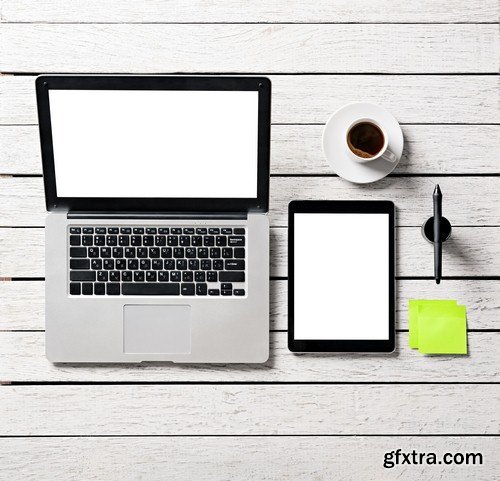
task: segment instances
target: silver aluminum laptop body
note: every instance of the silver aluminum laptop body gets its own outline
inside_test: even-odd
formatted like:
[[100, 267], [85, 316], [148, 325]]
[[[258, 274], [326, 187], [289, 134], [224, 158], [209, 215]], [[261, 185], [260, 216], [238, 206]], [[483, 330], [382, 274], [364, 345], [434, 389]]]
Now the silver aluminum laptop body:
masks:
[[[270, 81], [264, 78], [194, 77], [147, 77], [43, 76], [37, 78], [37, 95], [47, 209], [46, 228], [46, 355], [51, 362], [92, 363], [133, 363], [145, 361], [171, 361], [181, 363], [263, 363], [269, 357], [269, 227], [268, 214], [270, 94]], [[80, 92], [169, 92], [151, 103], [170, 102], [170, 92], [215, 92], [224, 98], [223, 92], [256, 92], [258, 96], [258, 112], [244, 96], [236, 117], [247, 107], [259, 124], [254, 133], [258, 143], [256, 153], [255, 196], [205, 195], [198, 197], [194, 194], [169, 196], [183, 181], [171, 186], [167, 180], [174, 168], [164, 175], [165, 194], [157, 195], [163, 183], [146, 186], [155, 194], [148, 198], [142, 190], [139, 196], [102, 196], [97, 176], [106, 177], [105, 158], [91, 168], [93, 175], [84, 172], [90, 161], [73, 161], [73, 156], [65, 157], [78, 142], [66, 130], [76, 113], [62, 117], [63, 132], [56, 132], [59, 113], [55, 94], [52, 101], [50, 92], [59, 91]], [[107, 259], [75, 259], [71, 236], [74, 230], [107, 229], [109, 233], [115, 226], [119, 231], [136, 228], [197, 233], [205, 228], [231, 232], [245, 232], [243, 257], [235, 260], [222, 259], [222, 266], [226, 262], [244, 264], [245, 280], [232, 283], [233, 295], [205, 295], [197, 295], [198, 291], [184, 295], [184, 287], [176, 294], [132, 295], [135, 282], [120, 282], [119, 295], [107, 295], [108, 284], [101, 283], [102, 295], [97, 295], [96, 282], [73, 282], [70, 268]], [[242, 189], [251, 187], [237, 177], [238, 169], [227, 175], [228, 183], [241, 183]], [[130, 178], [139, 180], [144, 162], [139, 159]], [[97, 195], [87, 197], [79, 191], [87, 181]], [[124, 160], [113, 174], [118, 184], [128, 175], [120, 170]], [[248, 119], [231, 119], [231, 125], [247, 125]], [[202, 181], [211, 177], [206, 173], [194, 182], [203, 191]], [[214, 292], [224, 284], [208, 283], [208, 292]], [[73, 144], [64, 146], [60, 136], [68, 134]], [[91, 295], [83, 295], [84, 284], [94, 286]], [[229, 236], [221, 241], [230, 243], [239, 236]], [[75, 163], [74, 172], [61, 162]], [[79, 236], [77, 249], [82, 250], [83, 235]], [[94, 139], [84, 135], [81, 140], [91, 144]], [[240, 168], [252, 172], [252, 165]], [[125, 295], [124, 283], [128, 285], [129, 293]], [[139, 110], [150, 101], [140, 102]], [[246, 141], [245, 133], [235, 132]], [[135, 192], [135, 181], [129, 190]], [[75, 285], [80, 295], [74, 295]]]

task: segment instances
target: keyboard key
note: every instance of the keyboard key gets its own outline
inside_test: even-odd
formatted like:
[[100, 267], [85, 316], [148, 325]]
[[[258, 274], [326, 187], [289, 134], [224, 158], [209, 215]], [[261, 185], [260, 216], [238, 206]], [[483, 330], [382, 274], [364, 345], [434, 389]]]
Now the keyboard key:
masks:
[[92, 259], [91, 262], [91, 268], [94, 270], [101, 270], [102, 268], [102, 260], [100, 259]]
[[80, 270], [89, 269], [90, 267], [90, 263], [89, 259], [71, 259], [70, 262], [70, 269], [82, 269]]
[[155, 238], [155, 245], [158, 246], [165, 246], [166, 244], [166, 237], [162, 235], [156, 235]]
[[106, 228], [104, 227], [96, 227], [95, 229], [95, 233], [98, 234], [106, 234]]
[[71, 247], [70, 250], [70, 257], [77, 258], [82, 258], [87, 257], [87, 248], [85, 247]]
[[130, 271], [123, 271], [122, 273], [121, 280], [124, 282], [128, 282], [132, 281], [132, 272]]
[[85, 270], [87, 271], [70, 271], [70, 280], [73, 281], [95, 281], [96, 277], [96, 273], [94, 271], [90, 270]]
[[179, 245], [184, 246], [189, 246], [190, 244], [190, 236], [181, 235], [179, 238]]
[[219, 273], [219, 276], [220, 282], [244, 282], [245, 280], [245, 272], [243, 271], [224, 271]]
[[111, 249], [108, 247], [101, 247], [100, 250], [100, 257], [105, 258], [110, 258], [111, 256]]
[[146, 228], [146, 234], [157, 234], [157, 228], [155, 227], [150, 227]]
[[147, 236], [143, 236], [143, 245], [146, 246], [153, 246], [154, 244], [154, 236], [150, 235], [145, 235]]
[[111, 271], [109, 274], [109, 280], [112, 282], [119, 282], [120, 280], [120, 272], [116, 271]]
[[196, 228], [196, 234], [202, 235], [206, 235], [207, 233], [207, 228]]
[[179, 235], [182, 233], [182, 229], [180, 228], [172, 228], [171, 231], [172, 234]]
[[159, 258], [160, 256], [160, 249], [157, 247], [150, 247], [148, 252], [150, 258]]
[[116, 269], [121, 270], [125, 270], [126, 268], [126, 260], [124, 259], [117, 259], [116, 262]]
[[218, 234], [220, 233], [220, 229], [218, 228], [209, 228], [208, 231], [209, 234], [213, 235]]
[[82, 231], [84, 235], [85, 234], [94, 234], [94, 228], [92, 227], [83, 227]]
[[184, 256], [184, 248], [182, 247], [178, 247], [173, 249], [173, 254], [174, 258], [183, 258]]
[[112, 252], [113, 257], [116, 258], [123, 258], [124, 251], [122, 247], [113, 247]]
[[137, 282], [144, 282], [145, 278], [145, 276], [144, 271], [134, 271], [133, 276], [134, 274], [134, 281]]
[[114, 260], [112, 259], [104, 259], [103, 264], [103, 268], [106, 270], [113, 270], [115, 266], [114, 264]]
[[221, 249], [217, 247], [213, 248], [210, 248], [210, 257], [213, 258], [220, 258], [221, 256]]
[[218, 278], [217, 272], [213, 271], [209, 271], [208, 273], [207, 271], [207, 282], [217, 282]]
[[191, 271], [185, 271], [183, 272], [182, 273], [182, 281], [185, 282], [193, 282], [193, 277], [194, 279], [193, 272]]
[[142, 258], [147, 258], [148, 256], [148, 249], [144, 247], [140, 247], [138, 248], [137, 249], [137, 257], [141, 259]]
[[202, 259], [201, 262], [201, 269], [204, 270], [211, 270], [212, 268], [212, 261], [208, 259]]
[[196, 295], [205, 296], [207, 295], [207, 284], [203, 283], [197, 283], [196, 286]]
[[103, 235], [95, 235], [94, 238], [94, 245], [97, 246], [104, 246], [105, 244], [105, 236]]
[[227, 247], [226, 247], [222, 249], [222, 258], [232, 258], [233, 256], [233, 248]]
[[117, 235], [119, 232], [119, 228], [117, 227], [108, 227], [108, 234], [115, 235]]
[[159, 234], [165, 235], [169, 234], [169, 228], [159, 228], [158, 231]]
[[206, 248], [198, 248], [197, 252], [198, 256], [198, 258], [208, 258], [208, 249]]
[[166, 271], [160, 271], [162, 272], [158, 272], [158, 281], [161, 282], [168, 282], [169, 278], [168, 272]]
[[195, 294], [195, 284], [193, 283], [185, 283], [181, 284], [181, 295], [186, 296], [190, 296]]
[[142, 244], [142, 236], [138, 235], [132, 235], [131, 238], [131, 245], [134, 246], [141, 246]]
[[159, 259], [153, 259], [152, 262], [152, 269], [155, 270], [162, 270], [163, 268], [163, 260]]
[[146, 274], [146, 281], [149, 282], [156, 282], [157, 278], [157, 275], [155, 271], [147, 271]]
[[85, 295], [92, 295], [93, 293], [93, 284], [91, 283], [83, 283], [82, 286], [82, 294]]
[[99, 248], [97, 247], [89, 247], [88, 250], [88, 257], [93, 258], [95, 258], [99, 257]]
[[107, 282], [109, 277], [108, 272], [106, 271], [98, 271], [97, 274], [97, 280], [100, 282]]
[[136, 259], [129, 259], [127, 265], [128, 269], [131, 270], [137, 270], [139, 265], [138, 260]]
[[140, 259], [139, 264], [141, 270], [150, 270], [151, 266], [151, 261], [148, 259]]
[[232, 228], [222, 228], [221, 231], [222, 234], [227, 235], [231, 235], [233, 232]]
[[237, 296], [244, 296], [245, 294], [245, 290], [243, 289], [234, 289], [233, 292], [234, 295]]
[[105, 283], [95, 283], [94, 286], [94, 294], [97, 295], [104, 295], [105, 293]]
[[133, 234], [136, 235], [140, 235], [144, 234], [144, 228], [134, 227], [133, 230]]
[[83, 235], [82, 238], [82, 245], [87, 246], [92, 246], [93, 244], [93, 236], [91, 235]]
[[179, 270], [186, 270], [187, 268], [187, 260], [183, 259], [178, 259], [176, 262], [176, 269]]
[[190, 235], [194, 234], [194, 228], [183, 228], [183, 234], [188, 235]]
[[241, 259], [237, 260], [226, 260], [225, 263], [225, 269], [228, 270], [244, 270], [245, 268], [245, 260]]
[[119, 295], [120, 293], [120, 284], [118, 283], [108, 283], [106, 286], [106, 291], [107, 295]]
[[232, 294], [232, 290], [221, 290], [222, 297], [223, 296], [231, 296]]
[[204, 236], [203, 240], [204, 246], [214, 246], [215, 241], [215, 237], [210, 235], [206, 235], [208, 236]]
[[164, 269], [167, 270], [174, 270], [175, 268], [175, 263], [174, 259], [165, 259], [164, 262]]
[[199, 271], [195, 272], [195, 281], [198, 282], [205, 282], [206, 278], [206, 275], [204, 271]]
[[191, 245], [194, 246], [202, 246], [203, 239], [202, 236], [198, 235], [194, 235], [196, 236], [192, 236], [191, 241]]
[[81, 228], [79, 227], [70, 227], [70, 234], [81, 234]]
[[245, 248], [234, 248], [234, 258], [245, 258]]
[[180, 291], [180, 285], [177, 283], [154, 283], [148, 284], [122, 283], [122, 295], [164, 295], [166, 296], [171, 295], [179, 295]]
[[223, 247], [227, 245], [227, 238], [224, 236], [217, 236], [216, 239], [216, 245], [219, 247]]
[[120, 233], [123, 234], [129, 235], [132, 234], [132, 229], [128, 227], [124, 227], [120, 228]]
[[197, 258], [196, 257], [196, 248], [191, 247], [187, 247], [185, 250], [185, 257], [189, 259]]
[[233, 287], [232, 283], [221, 283], [221, 289], [225, 290], [229, 289], [232, 289]]
[[170, 280], [173, 282], [180, 282], [181, 280], [181, 273], [178, 271], [172, 271], [170, 274]]
[[199, 270], [200, 266], [200, 261], [197, 259], [189, 259], [188, 262], [188, 266], [190, 270]]
[[172, 248], [168, 247], [162, 247], [161, 250], [161, 257], [164, 258], [171, 258], [172, 256]]
[[125, 258], [135, 258], [136, 256], [136, 248], [134, 247], [126, 247], [124, 250], [124, 254]]
[[223, 260], [221, 259], [214, 259], [213, 262], [213, 270], [223, 270], [224, 268]]
[[177, 246], [178, 244], [178, 237], [173, 235], [169, 235], [168, 237], [167, 235], [167, 245], [173, 247]]
[[220, 294], [220, 293], [219, 289], [209, 289], [208, 291], [208, 295], [211, 296], [219, 296]]
[[130, 242], [130, 237], [126, 235], [120, 235], [118, 240], [118, 244], [121, 246], [129, 246]]
[[81, 244], [81, 236], [79, 235], [70, 235], [70, 246], [80, 246]]
[[231, 246], [245, 246], [245, 238], [241, 236], [231, 236], [229, 237], [228, 238], [228, 245]]
[[245, 233], [245, 229], [243, 228], [234, 228], [234, 234], [239, 235], [244, 235]]
[[81, 293], [81, 285], [80, 283], [72, 282], [70, 284], [70, 294], [73, 295], [80, 295]]

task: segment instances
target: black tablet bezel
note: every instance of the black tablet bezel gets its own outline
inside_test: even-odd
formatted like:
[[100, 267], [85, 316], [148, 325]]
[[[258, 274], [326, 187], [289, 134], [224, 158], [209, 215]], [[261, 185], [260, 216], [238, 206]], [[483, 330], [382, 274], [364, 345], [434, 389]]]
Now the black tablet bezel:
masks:
[[[293, 201], [289, 203], [288, 218], [288, 349], [293, 352], [393, 352], [395, 347], [395, 242], [394, 238], [395, 216], [395, 207], [393, 202], [387, 201]], [[389, 214], [389, 340], [299, 340], [294, 338], [294, 217], [296, 213], [382, 213]]]
[[[36, 78], [36, 90], [46, 204], [47, 211], [59, 210], [76, 211], [170, 212], [267, 212], [269, 201], [270, 147], [271, 82], [268, 78], [262, 77], [145, 76], [93, 76], [89, 75], [67, 76], [42, 75]], [[193, 90], [254, 91], [259, 92], [258, 105], [258, 139], [257, 194], [256, 198], [181, 198], [81, 197], [61, 197], [57, 196], [50, 114], [49, 89], [128, 90]]]

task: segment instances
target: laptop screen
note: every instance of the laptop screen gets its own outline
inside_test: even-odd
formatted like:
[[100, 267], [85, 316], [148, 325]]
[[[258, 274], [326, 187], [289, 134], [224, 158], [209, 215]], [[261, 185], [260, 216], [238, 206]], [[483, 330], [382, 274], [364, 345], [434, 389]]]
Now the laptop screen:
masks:
[[180, 90], [105, 90], [49, 89], [49, 101], [57, 197], [95, 198], [256, 198], [258, 173], [258, 110], [259, 95], [258, 91]]

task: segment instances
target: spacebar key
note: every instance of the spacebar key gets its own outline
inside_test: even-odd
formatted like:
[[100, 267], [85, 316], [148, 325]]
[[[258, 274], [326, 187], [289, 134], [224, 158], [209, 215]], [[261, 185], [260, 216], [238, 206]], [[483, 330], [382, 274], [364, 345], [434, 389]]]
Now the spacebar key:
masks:
[[180, 283], [122, 283], [122, 295], [163, 295], [167, 296], [172, 295], [180, 295]]

